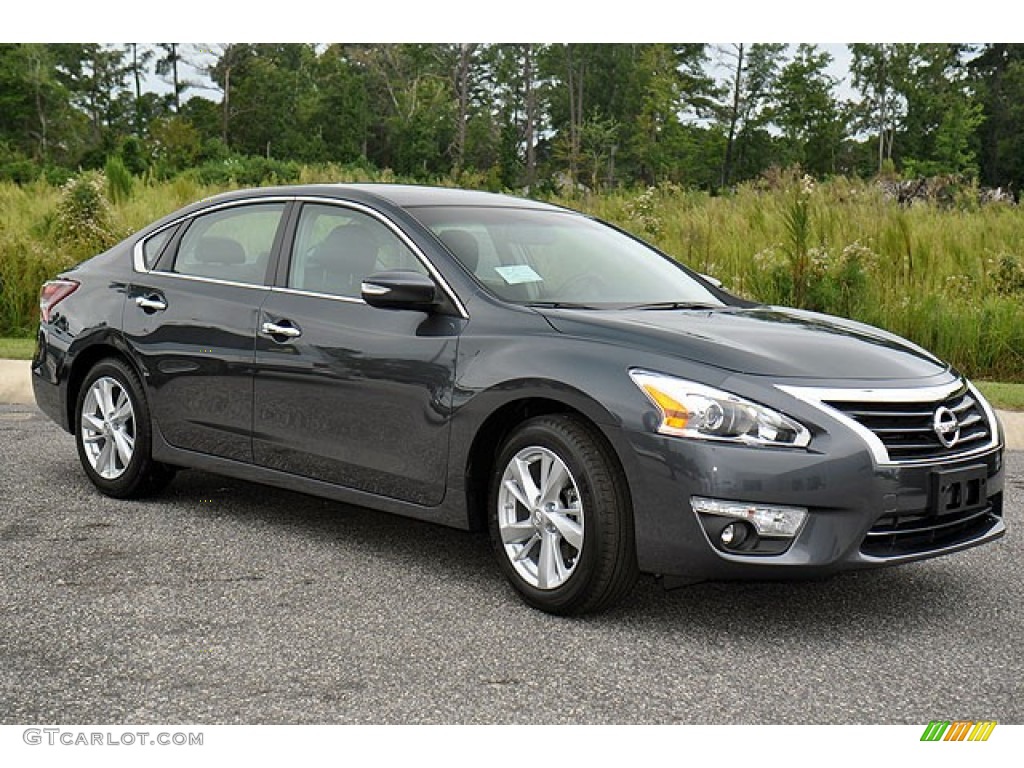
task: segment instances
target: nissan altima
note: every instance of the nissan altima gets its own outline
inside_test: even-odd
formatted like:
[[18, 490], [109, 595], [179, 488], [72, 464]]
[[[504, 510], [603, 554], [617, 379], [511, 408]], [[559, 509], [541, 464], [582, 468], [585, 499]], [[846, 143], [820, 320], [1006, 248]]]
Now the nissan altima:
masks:
[[175, 212], [42, 286], [33, 382], [39, 408], [74, 436], [84, 473], [100, 492], [121, 499], [156, 493], [183, 468], [204, 470], [457, 527], [488, 530], [499, 566], [526, 603], [554, 614], [578, 614], [605, 609], [629, 594], [639, 572], [657, 574], [668, 587], [709, 579], [793, 578], [919, 560], [993, 541], [1003, 535], [1003, 445], [997, 417], [976, 388], [958, 372], [924, 350], [887, 332], [852, 321], [745, 301], [625, 232], [577, 212], [532, 200], [461, 190], [354, 184], [285, 187], [229, 192]]

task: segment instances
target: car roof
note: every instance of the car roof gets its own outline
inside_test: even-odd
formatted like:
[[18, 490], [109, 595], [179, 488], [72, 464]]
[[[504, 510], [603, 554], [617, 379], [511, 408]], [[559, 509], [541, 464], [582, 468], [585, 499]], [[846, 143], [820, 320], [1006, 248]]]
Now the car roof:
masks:
[[536, 208], [557, 208], [543, 202], [507, 195], [468, 189], [394, 184], [348, 184], [338, 186], [342, 188], [363, 191], [385, 199], [400, 207], [411, 207], [445, 205], [458, 206]]
[[316, 197], [369, 204], [384, 209], [389, 208], [401, 210], [432, 206], [479, 207], [557, 211], [564, 213], [579, 213], [562, 207], [530, 199], [501, 194], [456, 188], [384, 183], [336, 183], [258, 187], [238, 189], [213, 195], [179, 209], [150, 224], [132, 235], [133, 239], [143, 237], [182, 217], [195, 214], [215, 205], [229, 202], [270, 198]]
[[429, 206], [455, 206], [541, 209], [563, 211], [560, 207], [538, 201], [502, 194], [456, 188], [384, 183], [345, 183], [341, 184], [317, 184], [264, 187], [236, 190], [214, 196], [203, 201], [207, 203], [254, 197], [279, 196], [311, 196], [355, 200], [377, 199], [401, 208], [411, 208]]

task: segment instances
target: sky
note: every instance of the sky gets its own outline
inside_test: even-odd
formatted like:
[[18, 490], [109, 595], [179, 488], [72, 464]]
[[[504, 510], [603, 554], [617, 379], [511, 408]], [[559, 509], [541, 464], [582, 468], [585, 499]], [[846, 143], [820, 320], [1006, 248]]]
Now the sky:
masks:
[[352, 42], [452, 42], [640, 42], [750, 39], [766, 42], [793, 42], [838, 39], [874, 42], [937, 42], [958, 39], [983, 40], [1005, 35], [1006, 3], [995, 0], [973, 0], [968, 7], [960, 0], [860, 0], [855, 4], [829, 4], [814, 0], [731, 0], [727, 3], [666, 2], [662, 0], [630, 0], [622, 5], [598, 4], [590, 0], [521, 0], [503, 5], [482, 3], [478, 0], [391, 0], [387, 3], [354, 3], [335, 0], [304, 0], [289, 13], [274, 5], [253, 5], [243, 14], [236, 3], [212, 3], [207, 0], [177, 0], [173, 3], [140, 3], [136, 0], [49, 0], [45, 3], [15, 5], [5, 11], [0, 40], [45, 42], [152, 38], [158, 34], [165, 39], [298, 42], [314, 38], [342, 38]]

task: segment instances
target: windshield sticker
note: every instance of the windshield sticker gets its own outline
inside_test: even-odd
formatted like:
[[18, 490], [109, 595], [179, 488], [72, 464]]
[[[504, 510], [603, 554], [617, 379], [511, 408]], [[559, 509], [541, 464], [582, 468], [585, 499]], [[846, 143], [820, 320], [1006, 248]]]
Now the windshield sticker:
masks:
[[495, 267], [495, 271], [500, 275], [507, 284], [511, 285], [536, 282], [542, 282], [543, 278], [529, 265], [514, 265], [510, 266]]

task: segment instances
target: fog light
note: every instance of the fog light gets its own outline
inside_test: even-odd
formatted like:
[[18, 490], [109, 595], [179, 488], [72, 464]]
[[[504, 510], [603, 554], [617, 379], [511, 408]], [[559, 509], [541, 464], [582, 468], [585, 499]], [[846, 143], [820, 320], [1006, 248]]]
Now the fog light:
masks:
[[743, 546], [748, 537], [750, 530], [746, 524], [741, 522], [727, 524], [720, 532], [719, 537], [722, 546], [729, 549], [737, 549]]
[[[758, 535], [764, 537], [793, 538], [798, 534], [807, 516], [807, 509], [803, 508], [727, 501], [694, 496], [690, 498], [692, 507], [696, 513], [734, 518], [746, 521], [752, 525]], [[722, 529], [720, 538], [724, 546], [738, 546], [736, 539], [740, 534], [739, 527], [731, 524]], [[726, 533], [730, 528], [734, 529], [728, 534], [730, 541], [725, 540]]]
[[736, 524], [728, 524], [722, 531], [720, 536], [723, 544], [727, 546], [731, 545], [736, 535]]

